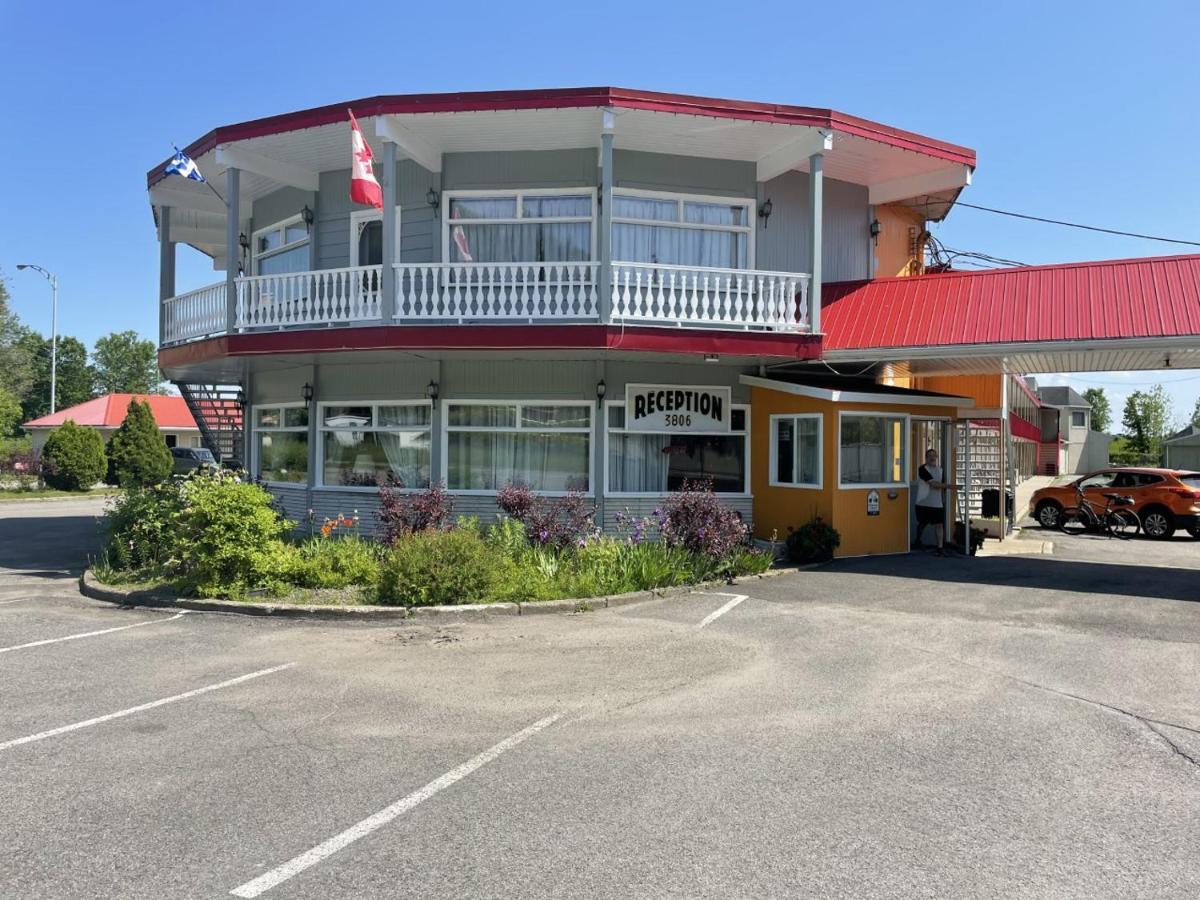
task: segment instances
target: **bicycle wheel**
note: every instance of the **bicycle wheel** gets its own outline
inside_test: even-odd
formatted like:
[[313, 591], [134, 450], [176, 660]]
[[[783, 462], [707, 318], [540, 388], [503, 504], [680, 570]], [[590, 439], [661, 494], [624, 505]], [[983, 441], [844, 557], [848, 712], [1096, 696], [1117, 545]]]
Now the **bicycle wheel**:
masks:
[[1106, 525], [1109, 532], [1119, 538], [1124, 539], [1129, 539], [1138, 533], [1140, 529], [1140, 523], [1136, 514], [1129, 509], [1117, 509], [1109, 512], [1106, 518]]
[[1076, 507], [1068, 507], [1062, 511], [1059, 521], [1059, 529], [1068, 535], [1080, 535], [1087, 531], [1090, 525], [1087, 515]]

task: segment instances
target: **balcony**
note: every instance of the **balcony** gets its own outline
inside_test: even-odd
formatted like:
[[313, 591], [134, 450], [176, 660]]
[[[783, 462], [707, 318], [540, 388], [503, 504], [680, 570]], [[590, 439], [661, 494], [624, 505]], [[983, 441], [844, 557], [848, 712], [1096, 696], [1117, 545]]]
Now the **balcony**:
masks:
[[232, 329], [225, 281], [163, 300], [161, 345], [181, 344], [227, 333], [388, 323], [401, 327], [407, 324], [556, 324], [593, 323], [746, 331], [810, 333], [812, 329], [808, 298], [808, 274], [626, 262], [612, 262], [607, 305], [602, 303], [602, 265], [597, 261], [545, 263], [427, 263], [394, 265], [395, 302], [387, 302], [381, 265], [365, 266], [236, 278]]

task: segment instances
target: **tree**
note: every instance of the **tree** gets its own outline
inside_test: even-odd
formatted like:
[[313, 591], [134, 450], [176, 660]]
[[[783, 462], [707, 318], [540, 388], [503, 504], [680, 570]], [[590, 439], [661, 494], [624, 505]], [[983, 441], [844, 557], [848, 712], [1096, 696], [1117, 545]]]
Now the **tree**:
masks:
[[15, 313], [11, 310], [7, 286], [4, 280], [0, 277], [0, 388], [6, 391], [20, 401], [24, 400], [32, 385], [31, 364], [27, 348], [21, 344], [21, 339], [28, 331], [20, 322]]
[[1170, 398], [1163, 386], [1159, 384], [1146, 391], [1135, 391], [1127, 399], [1124, 410], [1123, 423], [1129, 438], [1129, 446], [1135, 452], [1153, 457], [1161, 455], [1162, 442], [1169, 433], [1172, 418]]
[[0, 438], [6, 438], [12, 436], [23, 420], [21, 405], [17, 397], [6, 388], [0, 387]]
[[[90, 400], [94, 396], [92, 390], [93, 372], [88, 364], [86, 346], [75, 337], [60, 335], [57, 344], [57, 409], [61, 410]], [[26, 329], [19, 342], [30, 361], [32, 384], [22, 403], [24, 420], [28, 421], [47, 414], [50, 408], [51, 370], [51, 341], [32, 331]]]
[[160, 433], [149, 404], [133, 400], [129, 405], [124, 421], [113, 435], [108, 445], [109, 479], [123, 487], [146, 486], [161, 483], [171, 474], [173, 458]]
[[161, 374], [158, 368], [156, 347], [152, 341], [140, 339], [134, 330], [112, 333], [97, 340], [93, 352], [95, 388], [98, 394], [119, 393], [133, 393], [142, 394], [161, 393]]
[[95, 430], [79, 426], [69, 418], [63, 425], [50, 433], [42, 452], [42, 465], [43, 477], [49, 486], [62, 490], [76, 491], [89, 489], [104, 477], [107, 464], [103, 439]]
[[1106, 433], [1111, 425], [1111, 406], [1103, 388], [1088, 388], [1083, 393], [1083, 398], [1090, 404], [1092, 412], [1091, 421], [1091, 430]]
[[1195, 428], [1200, 428], [1200, 397], [1198, 397], [1195, 404], [1191, 417], [1191, 423]]

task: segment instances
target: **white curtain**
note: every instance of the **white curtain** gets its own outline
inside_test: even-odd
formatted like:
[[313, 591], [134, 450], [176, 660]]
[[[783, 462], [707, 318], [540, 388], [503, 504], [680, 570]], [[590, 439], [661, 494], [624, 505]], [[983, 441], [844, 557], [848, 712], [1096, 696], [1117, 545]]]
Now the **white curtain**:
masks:
[[645, 493], [661, 493], [667, 490], [670, 456], [663, 450], [670, 446], [670, 437], [662, 434], [633, 434], [611, 433], [609, 437], [609, 489], [614, 492]]
[[511, 483], [526, 485], [536, 491], [588, 490], [589, 484], [589, 435], [581, 433], [521, 432], [450, 432], [448, 436], [448, 457], [449, 485], [450, 489], [498, 490]]

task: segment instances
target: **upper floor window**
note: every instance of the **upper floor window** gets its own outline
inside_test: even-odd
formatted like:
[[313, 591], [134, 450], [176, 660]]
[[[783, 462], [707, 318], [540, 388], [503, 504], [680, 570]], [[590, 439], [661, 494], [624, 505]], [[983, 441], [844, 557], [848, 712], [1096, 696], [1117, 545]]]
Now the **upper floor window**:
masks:
[[452, 263], [585, 262], [594, 258], [594, 230], [593, 226], [594, 192], [588, 188], [552, 191], [488, 192], [446, 192], [447, 213], [443, 221], [443, 258]]
[[613, 259], [622, 262], [658, 263], [668, 265], [745, 269], [752, 267], [752, 200], [626, 191], [614, 192], [612, 247]]
[[253, 256], [253, 273], [260, 275], [276, 275], [310, 270], [309, 233], [300, 214], [290, 218], [254, 232], [252, 244]]
[[1072, 411], [1072, 426], [1077, 427], [1084, 427], [1086, 424], [1086, 413], [1082, 411]]
[[[383, 230], [382, 211], [374, 209], [353, 211], [350, 216], [350, 266], [372, 266], [381, 265], [383, 260]], [[401, 208], [397, 206], [395, 212], [396, 221], [393, 258], [395, 262], [400, 262], [400, 224]]]

